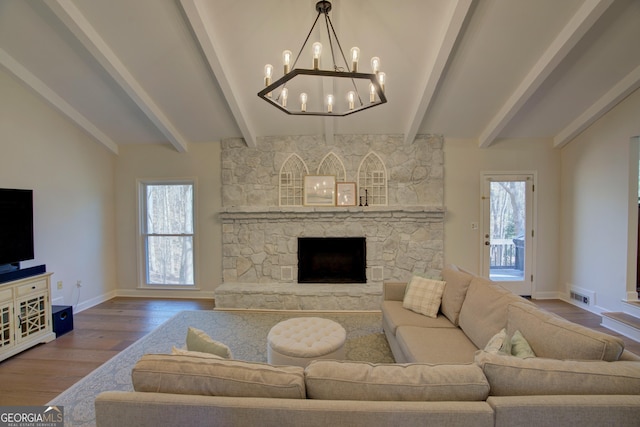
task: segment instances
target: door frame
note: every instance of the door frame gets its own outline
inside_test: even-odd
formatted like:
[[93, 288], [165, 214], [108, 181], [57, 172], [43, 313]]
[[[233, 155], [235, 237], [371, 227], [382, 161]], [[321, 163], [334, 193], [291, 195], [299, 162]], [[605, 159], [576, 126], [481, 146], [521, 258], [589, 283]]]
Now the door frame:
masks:
[[529, 237], [531, 242], [530, 253], [530, 270], [531, 296], [534, 297], [536, 286], [537, 237], [539, 234], [537, 223], [537, 208], [538, 204], [537, 197], [537, 171], [533, 170], [524, 170], [522, 171], [481, 171], [480, 176], [480, 232], [479, 249], [480, 271], [482, 276], [489, 278], [490, 274], [488, 269], [485, 266], [486, 257], [484, 248], [486, 220], [485, 215], [485, 194], [485, 183], [488, 178], [492, 177], [499, 181], [501, 177], [531, 177], [532, 181], [531, 212], [531, 225], [532, 235]]

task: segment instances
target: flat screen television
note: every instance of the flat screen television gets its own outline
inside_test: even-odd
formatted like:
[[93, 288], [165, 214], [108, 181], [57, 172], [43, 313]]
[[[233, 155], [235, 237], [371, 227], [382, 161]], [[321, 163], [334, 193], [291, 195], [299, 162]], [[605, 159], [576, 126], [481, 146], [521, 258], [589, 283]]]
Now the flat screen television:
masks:
[[33, 190], [11, 189], [4, 189], [0, 188], [0, 271], [19, 269], [19, 262], [34, 259], [33, 214]]

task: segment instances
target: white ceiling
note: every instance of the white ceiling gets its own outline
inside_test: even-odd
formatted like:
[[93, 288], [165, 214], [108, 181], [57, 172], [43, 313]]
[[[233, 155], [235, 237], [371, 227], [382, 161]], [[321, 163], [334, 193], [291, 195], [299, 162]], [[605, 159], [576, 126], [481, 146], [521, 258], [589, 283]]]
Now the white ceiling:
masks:
[[[328, 140], [336, 134], [403, 134], [409, 142], [419, 133], [440, 133], [447, 137], [475, 139], [484, 148], [502, 138], [551, 138], [559, 148], [640, 86], [640, 0], [334, 0], [330, 15], [345, 52], [357, 44], [363, 56], [362, 72], [369, 72], [369, 57], [379, 56], [388, 79], [385, 92], [389, 103], [346, 117], [289, 116], [256, 97], [263, 86], [263, 66], [273, 63], [277, 78], [281, 77], [281, 53], [286, 48], [297, 54], [316, 16], [315, 0], [52, 0], [36, 1], [0, 0], [0, 66], [30, 87], [114, 153], [123, 144], [169, 144], [179, 151], [187, 151], [190, 143], [212, 142], [231, 137], [243, 137], [251, 147], [260, 136], [324, 134]], [[332, 63], [325, 43], [322, 64]], [[309, 43], [321, 36], [316, 30]]]

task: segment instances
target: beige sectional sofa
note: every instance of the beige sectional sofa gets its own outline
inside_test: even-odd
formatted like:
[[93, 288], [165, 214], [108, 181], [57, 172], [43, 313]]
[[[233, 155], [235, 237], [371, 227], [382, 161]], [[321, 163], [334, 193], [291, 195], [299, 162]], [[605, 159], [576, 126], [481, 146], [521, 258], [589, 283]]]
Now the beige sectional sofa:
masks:
[[[97, 425], [101, 427], [186, 425], [259, 426], [422, 426], [426, 425], [469, 426], [637, 426], [640, 419], [640, 358], [626, 351], [620, 339], [582, 327], [540, 310], [527, 300], [513, 295], [496, 284], [454, 268], [447, 268], [441, 273], [446, 284], [437, 316], [431, 318], [403, 308], [406, 284], [384, 284], [383, 328], [398, 364], [378, 364], [360, 362], [321, 360], [312, 362], [307, 368], [218, 359], [200, 354], [163, 355], [144, 355], [132, 372], [135, 392], [104, 392], [95, 401]], [[538, 357], [523, 359], [484, 348], [503, 327], [509, 337], [519, 330]]]

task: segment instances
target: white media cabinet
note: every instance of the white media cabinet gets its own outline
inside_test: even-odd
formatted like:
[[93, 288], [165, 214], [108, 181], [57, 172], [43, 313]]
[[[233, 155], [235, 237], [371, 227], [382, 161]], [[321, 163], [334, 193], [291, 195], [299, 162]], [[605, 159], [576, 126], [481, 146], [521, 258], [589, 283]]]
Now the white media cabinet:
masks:
[[57, 337], [52, 330], [50, 292], [50, 278], [53, 273], [45, 273], [9, 282], [0, 284], [0, 361], [4, 360], [37, 344], [49, 342]]

